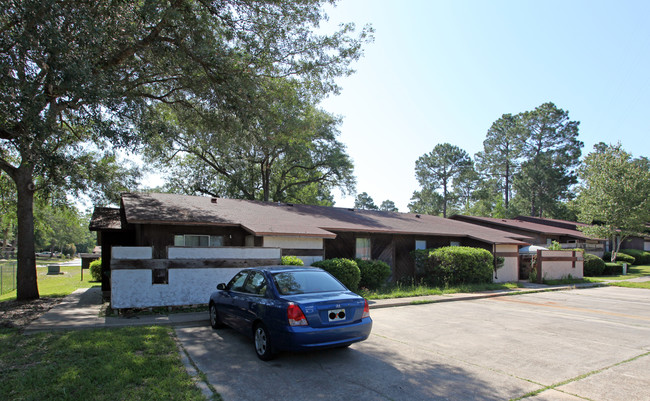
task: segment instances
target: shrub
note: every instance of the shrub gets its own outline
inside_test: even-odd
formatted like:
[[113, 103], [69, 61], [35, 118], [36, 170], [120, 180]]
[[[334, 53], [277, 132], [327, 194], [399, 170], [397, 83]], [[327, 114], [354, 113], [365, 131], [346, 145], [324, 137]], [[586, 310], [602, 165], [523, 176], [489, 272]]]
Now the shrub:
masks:
[[93, 281], [102, 281], [102, 267], [101, 258], [98, 259], [90, 263], [89, 267], [90, 271]]
[[641, 250], [631, 249], [620, 250], [620, 253], [631, 256], [635, 258], [634, 264], [639, 265], [650, 265], [650, 252], [645, 251]]
[[423, 279], [426, 275], [428, 269], [430, 253], [434, 250], [432, 249], [426, 249], [422, 250], [415, 250], [411, 252], [411, 256], [412, 256], [415, 262], [415, 278], [419, 279]]
[[[615, 262], [622, 262], [627, 263], [631, 265], [635, 263], [635, 258], [632, 256], [619, 252], [616, 257]], [[603, 257], [604, 260], [608, 262], [611, 260], [611, 252], [606, 252]]]
[[377, 260], [367, 260], [355, 259], [356, 262], [360, 271], [360, 277], [359, 286], [362, 287], [373, 290], [378, 289], [386, 282], [391, 273], [391, 268], [387, 263]]
[[444, 286], [477, 283], [491, 283], [493, 276], [493, 255], [488, 251], [480, 248], [462, 247], [455, 246], [439, 248], [429, 252], [429, 256], [426, 265], [420, 266], [417, 270], [424, 271], [421, 278], [428, 284], [434, 286]]
[[334, 276], [349, 289], [352, 291], [356, 291], [361, 277], [360, 271], [357, 263], [353, 260], [348, 259], [334, 258], [313, 263], [312, 266], [321, 268]]
[[296, 256], [282, 256], [281, 259], [281, 265], [283, 265], [304, 266], [304, 262]]
[[621, 275], [622, 273], [622, 265], [616, 262], [608, 262], [610, 263], [605, 263], [606, 265], [603, 275]]
[[595, 255], [591, 254], [584, 254], [584, 276], [590, 276], [590, 277], [603, 275], [606, 267], [605, 263], [602, 259]]
[[75, 244], [71, 243], [64, 246], [62, 250], [62, 253], [66, 255], [67, 258], [68, 256], [69, 255], [73, 255], [77, 253], [77, 250]]

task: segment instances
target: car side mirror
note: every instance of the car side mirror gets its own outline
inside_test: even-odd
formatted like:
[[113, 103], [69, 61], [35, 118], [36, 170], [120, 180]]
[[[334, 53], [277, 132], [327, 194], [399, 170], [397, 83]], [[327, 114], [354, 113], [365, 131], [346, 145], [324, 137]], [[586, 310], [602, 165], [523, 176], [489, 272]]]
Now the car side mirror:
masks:
[[221, 283], [217, 285], [217, 289], [220, 290], [226, 290], [226, 285], [223, 283]]

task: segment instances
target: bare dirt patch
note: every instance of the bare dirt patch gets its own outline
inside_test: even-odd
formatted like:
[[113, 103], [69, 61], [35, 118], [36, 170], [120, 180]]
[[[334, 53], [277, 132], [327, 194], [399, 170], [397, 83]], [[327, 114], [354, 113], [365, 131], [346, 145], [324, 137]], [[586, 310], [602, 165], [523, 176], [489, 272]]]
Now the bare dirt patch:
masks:
[[22, 329], [63, 300], [63, 298], [39, 298], [39, 299], [28, 301], [8, 301], [0, 302], [0, 328], [15, 328]]

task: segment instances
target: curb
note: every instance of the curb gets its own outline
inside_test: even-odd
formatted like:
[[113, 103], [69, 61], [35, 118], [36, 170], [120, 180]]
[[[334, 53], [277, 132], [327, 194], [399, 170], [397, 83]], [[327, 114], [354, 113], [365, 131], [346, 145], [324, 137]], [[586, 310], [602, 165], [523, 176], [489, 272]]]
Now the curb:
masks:
[[[39, 324], [37, 319], [24, 329], [24, 334], [30, 334], [51, 331], [109, 328], [132, 327], [156, 325], [178, 327], [196, 327], [209, 325], [209, 319], [206, 312], [191, 312], [189, 313], [178, 313], [166, 315], [148, 315], [129, 317], [98, 317], [77, 323], [64, 322], [48, 324]], [[425, 304], [464, 301], [546, 292], [571, 290], [607, 286], [601, 282], [575, 285], [567, 285], [552, 287], [523, 289], [504, 292], [465, 294], [432, 295], [419, 297], [397, 298], [386, 300], [369, 300], [369, 309], [381, 309], [395, 307], [411, 306]]]
[[[570, 285], [557, 287], [524, 289], [505, 292], [456, 295], [455, 294], [426, 296], [418, 297], [409, 297], [402, 300], [399, 298], [388, 300], [376, 300], [374, 304], [370, 302], [369, 309], [377, 309], [425, 304], [450, 302], [461, 301], [466, 301], [499, 297], [547, 292], [573, 290], [587, 288], [602, 287], [607, 285], [600, 283], [588, 283], [590, 284]], [[378, 303], [376, 301], [387, 301]]]

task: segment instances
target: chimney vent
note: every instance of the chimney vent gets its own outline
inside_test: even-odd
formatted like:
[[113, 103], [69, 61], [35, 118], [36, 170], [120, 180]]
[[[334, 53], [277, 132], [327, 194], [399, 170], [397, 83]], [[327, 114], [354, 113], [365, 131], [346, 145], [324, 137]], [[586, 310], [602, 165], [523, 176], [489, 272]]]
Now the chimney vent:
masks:
[[217, 199], [218, 198], [214, 197], [212, 198], [211, 199], [211, 203], [216, 204], [217, 204]]

